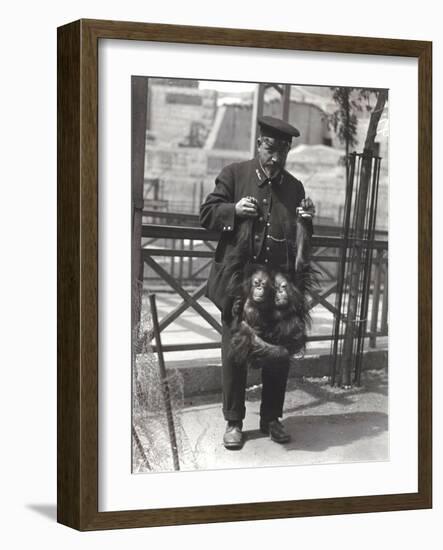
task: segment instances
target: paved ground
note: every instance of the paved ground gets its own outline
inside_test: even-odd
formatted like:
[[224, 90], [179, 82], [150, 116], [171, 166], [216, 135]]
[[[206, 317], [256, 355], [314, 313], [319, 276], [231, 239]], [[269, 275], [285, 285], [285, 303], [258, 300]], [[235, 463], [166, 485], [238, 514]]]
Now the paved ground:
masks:
[[326, 379], [311, 378], [299, 380], [290, 379], [285, 403], [284, 424], [293, 438], [289, 443], [282, 445], [276, 444], [258, 431], [260, 386], [248, 389], [247, 414], [244, 424], [246, 439], [243, 449], [239, 451], [226, 450], [221, 443], [225, 424], [221, 414], [220, 397], [214, 395], [197, 398], [187, 402], [181, 416], [182, 432], [182, 447], [186, 452], [182, 460], [181, 469], [214, 469], [349, 462], [362, 461], [383, 461], [389, 458], [387, 373], [383, 371], [367, 371], [363, 373], [362, 387], [349, 390], [329, 387]]
[[[258, 431], [260, 395], [261, 387], [251, 387], [247, 393], [247, 415], [244, 422], [245, 444], [241, 451], [227, 451], [222, 444], [222, 438], [225, 427], [221, 412], [221, 395], [212, 395], [188, 399], [177, 423], [182, 469], [211, 469], [304, 464], [315, 464], [360, 461], [380, 461], [388, 459], [388, 407], [387, 374], [384, 370], [363, 372], [362, 387], [345, 390], [329, 387], [326, 379], [310, 378], [289, 380], [285, 404], [284, 424], [293, 438], [288, 444], [278, 445]], [[188, 309], [162, 333], [162, 344], [217, 342], [221, 336], [192, 309]], [[169, 441], [166, 422], [152, 418], [144, 425], [151, 426], [151, 433], [140, 431], [140, 439], [151, 465], [157, 464], [156, 470], [172, 470]], [[194, 365], [219, 361], [221, 349], [166, 353], [165, 358], [167, 368], [185, 362]], [[318, 306], [312, 312], [313, 322], [310, 334], [321, 334], [330, 335], [332, 331], [332, 315], [324, 307]], [[157, 305], [161, 319], [182, 300], [175, 294], [157, 293]], [[329, 353], [330, 341], [309, 344], [307, 352]], [[203, 298], [198, 302], [217, 318], [219, 312], [207, 299]], [[143, 462], [139, 454], [135, 464], [135, 471], [145, 471]], [[387, 338], [378, 340], [378, 346], [386, 346]]]

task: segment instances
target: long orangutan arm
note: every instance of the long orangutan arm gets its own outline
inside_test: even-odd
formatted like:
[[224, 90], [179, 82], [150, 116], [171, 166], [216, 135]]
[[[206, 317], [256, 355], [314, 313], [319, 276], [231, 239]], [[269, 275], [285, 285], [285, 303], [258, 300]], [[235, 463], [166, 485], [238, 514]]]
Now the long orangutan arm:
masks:
[[251, 348], [249, 356], [249, 359], [253, 362], [257, 360], [267, 360], [271, 361], [280, 359], [287, 358], [288, 354], [287, 350], [283, 346], [271, 344], [267, 342], [262, 338], [244, 321], [242, 321], [240, 330], [244, 333], [247, 333], [251, 342]]
[[303, 218], [299, 217], [296, 223], [296, 247], [295, 270], [296, 272], [300, 272], [310, 261], [311, 249], [311, 229], [308, 222], [304, 221]]
[[315, 208], [314, 204], [310, 198], [305, 198], [301, 201], [300, 206], [297, 210], [296, 225], [295, 261], [295, 271], [298, 272], [302, 270], [304, 266], [309, 264], [311, 253], [311, 239], [313, 232], [313, 226], [312, 219], [315, 213]]

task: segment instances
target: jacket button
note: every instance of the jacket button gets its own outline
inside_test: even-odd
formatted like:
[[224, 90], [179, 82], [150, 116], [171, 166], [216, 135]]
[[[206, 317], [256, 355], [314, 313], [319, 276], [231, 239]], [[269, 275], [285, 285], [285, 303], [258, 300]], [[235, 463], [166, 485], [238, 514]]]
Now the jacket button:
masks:
[[262, 222], [264, 218], [261, 216], [260, 218], [259, 216], [259, 221]]
[[266, 248], [267, 251], [270, 251], [270, 247], [268, 245]]
[[271, 225], [268, 221], [266, 225], [268, 226], [266, 227], [270, 227], [270, 225]]
[[260, 240], [260, 235], [256, 234], [255, 236], [255, 240], [258, 241]]
[[257, 258], [257, 256], [253, 256], [253, 259], [256, 260]]
[[264, 263], [268, 263], [269, 260], [267, 259], [263, 260], [266, 262]]
[[266, 203], [268, 202], [266, 198], [264, 198], [263, 201], [264, 204], [268, 204]]

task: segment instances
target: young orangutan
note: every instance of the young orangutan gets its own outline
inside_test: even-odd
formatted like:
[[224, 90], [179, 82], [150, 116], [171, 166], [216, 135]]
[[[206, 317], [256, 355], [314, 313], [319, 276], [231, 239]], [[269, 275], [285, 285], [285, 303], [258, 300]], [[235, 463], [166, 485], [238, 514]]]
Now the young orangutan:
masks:
[[253, 368], [260, 368], [266, 365], [282, 365], [289, 361], [290, 356], [300, 352], [304, 349], [306, 342], [306, 332], [310, 322], [308, 302], [304, 294], [295, 286], [290, 277], [279, 272], [272, 275], [263, 267], [257, 266], [246, 277], [242, 288], [243, 294], [238, 296], [234, 302], [232, 314], [233, 321], [231, 327], [232, 336], [231, 345], [231, 358], [236, 365], [245, 363]]
[[257, 266], [251, 269], [251, 274], [247, 273], [242, 288], [242, 292], [234, 302], [232, 314], [233, 321], [231, 327], [232, 336], [230, 353], [232, 361], [239, 365], [245, 363], [253, 368], [260, 368], [266, 364], [282, 363], [289, 361], [289, 353], [283, 346], [270, 343], [267, 337], [271, 330], [275, 300], [275, 291], [270, 273], [263, 267]]
[[285, 347], [290, 355], [293, 355], [300, 352], [304, 349], [306, 342], [306, 332], [310, 323], [309, 306], [304, 292], [300, 291], [290, 278], [282, 273], [277, 272], [274, 276], [275, 297], [272, 318], [272, 327], [266, 337], [270, 343], [277, 344]]

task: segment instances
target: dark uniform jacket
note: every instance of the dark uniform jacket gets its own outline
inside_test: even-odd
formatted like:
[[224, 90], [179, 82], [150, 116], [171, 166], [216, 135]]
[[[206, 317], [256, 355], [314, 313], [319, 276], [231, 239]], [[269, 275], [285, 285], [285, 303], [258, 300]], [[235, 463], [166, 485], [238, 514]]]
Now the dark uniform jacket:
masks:
[[[295, 259], [296, 211], [305, 195], [304, 187], [300, 181], [284, 170], [272, 180], [266, 176], [257, 158], [249, 161], [235, 163], [225, 167], [216, 179], [215, 190], [209, 194], [200, 208], [200, 221], [202, 226], [210, 230], [220, 231], [221, 235], [215, 254], [208, 281], [206, 295], [223, 311], [227, 295], [229, 264], [232, 258], [243, 253], [241, 238], [246, 233], [240, 228], [248, 223], [247, 231], [250, 235], [250, 245], [244, 262], [262, 263], [287, 272], [293, 269]], [[235, 204], [242, 198], [247, 196], [256, 197], [259, 215], [255, 218], [238, 218], [235, 214]]]

